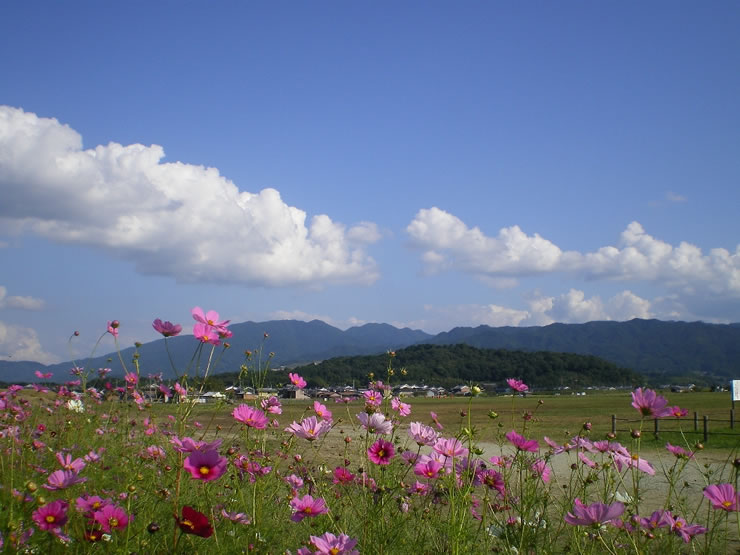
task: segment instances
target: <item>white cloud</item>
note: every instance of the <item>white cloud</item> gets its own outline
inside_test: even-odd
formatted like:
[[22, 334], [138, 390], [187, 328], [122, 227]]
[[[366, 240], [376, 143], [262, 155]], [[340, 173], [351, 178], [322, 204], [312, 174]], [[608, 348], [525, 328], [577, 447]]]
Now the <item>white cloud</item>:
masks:
[[[434, 272], [452, 268], [477, 275], [481, 277], [494, 278], [537, 274], [552, 271], [556, 269], [564, 254], [556, 245], [538, 235], [528, 236], [517, 226], [501, 229], [497, 237], [486, 237], [478, 227], [468, 228], [458, 217], [434, 207], [420, 210], [414, 219], [407, 227], [406, 231], [411, 236], [412, 246], [423, 250], [422, 256], [428, 271]], [[506, 287], [511, 284], [510, 280], [505, 280]]]
[[7, 296], [7, 289], [3, 286], [0, 285], [0, 309], [5, 308], [9, 308], [27, 310], [41, 310], [46, 305], [44, 300], [29, 296]]
[[314, 320], [320, 320], [334, 327], [344, 330], [351, 327], [365, 325], [367, 321], [358, 319], [354, 317], [350, 317], [346, 319], [337, 319], [331, 316], [314, 313], [309, 313], [299, 310], [278, 310], [269, 313], [268, 319], [273, 320], [295, 320], [307, 322]]
[[517, 309], [493, 304], [472, 304], [441, 306], [428, 305], [424, 307], [426, 315], [423, 319], [403, 323], [398, 322], [393, 325], [424, 329], [431, 333], [436, 333], [460, 326], [471, 327], [486, 325], [494, 327], [511, 326], [543, 326], [554, 322], [575, 323], [610, 320], [624, 321], [636, 318], [646, 319], [655, 317], [651, 307], [651, 302], [626, 290], [604, 301], [598, 296], [587, 297], [583, 291], [571, 289], [568, 293], [555, 297], [533, 294], [527, 299], [528, 310]]
[[501, 229], [496, 237], [487, 237], [478, 227], [469, 228], [457, 217], [435, 207], [421, 210], [407, 228], [412, 246], [422, 251], [421, 258], [427, 270], [432, 272], [453, 269], [469, 273], [497, 287], [514, 285], [513, 279], [538, 274], [558, 272], [585, 279], [598, 279], [654, 282], [685, 295], [740, 297], [740, 244], [733, 253], [723, 248], [713, 248], [706, 254], [698, 247], [686, 242], [673, 246], [648, 234], [638, 222], [631, 222], [622, 234], [619, 246], [604, 246], [593, 252], [562, 251], [558, 246], [536, 234], [529, 236], [516, 226]]
[[665, 197], [669, 202], [680, 203], [686, 202], [687, 198], [684, 196], [680, 194], [671, 191], [667, 191]]
[[373, 283], [379, 275], [374, 261], [363, 248], [380, 238], [376, 225], [365, 221], [349, 229], [321, 214], [306, 221], [306, 212], [286, 204], [277, 190], [268, 188], [256, 193], [241, 191], [215, 169], [181, 163], [161, 163], [164, 152], [161, 146], [107, 144], [83, 151], [81, 136], [67, 125], [10, 107], [0, 107], [0, 185], [5, 193], [0, 208], [0, 220], [11, 220], [21, 228], [56, 241], [99, 246], [134, 263], [140, 273], [171, 276], [182, 282], [231, 282], [257, 286], [312, 285], [328, 283]]
[[6, 360], [17, 361], [35, 361], [44, 364], [49, 364], [59, 362], [58, 358], [49, 353], [45, 352], [42, 348], [36, 331], [30, 328], [8, 324], [4, 322], [0, 321], [0, 356]]

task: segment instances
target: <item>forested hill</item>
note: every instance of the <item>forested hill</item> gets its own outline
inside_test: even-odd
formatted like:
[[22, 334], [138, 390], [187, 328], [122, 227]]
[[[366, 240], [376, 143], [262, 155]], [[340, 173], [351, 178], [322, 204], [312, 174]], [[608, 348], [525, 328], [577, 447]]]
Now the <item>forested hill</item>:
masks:
[[740, 324], [709, 324], [701, 322], [672, 322], [653, 320], [634, 319], [626, 322], [603, 321], [580, 324], [567, 324], [557, 323], [542, 327], [460, 327], [439, 334], [425, 342], [437, 344], [450, 344], [465, 343], [478, 348], [568, 352], [594, 355], [644, 374], [656, 381], [669, 381], [724, 382], [729, 378], [736, 378], [740, 367]]
[[[634, 386], [643, 383], [643, 378], [634, 372], [593, 356], [551, 352], [529, 352], [498, 349], [480, 349], [465, 344], [449, 345], [434, 345], [424, 344], [413, 346], [397, 351], [391, 360], [394, 370], [393, 383], [423, 384], [450, 387], [467, 382], [504, 384], [505, 378], [516, 377], [536, 388], [550, 388], [562, 386], [581, 387], [592, 385], [621, 385]], [[385, 381], [389, 359], [388, 354], [368, 356], [339, 357], [294, 369], [312, 385], [317, 386], [367, 382], [370, 373], [377, 379]], [[403, 367], [405, 374], [400, 373]]]

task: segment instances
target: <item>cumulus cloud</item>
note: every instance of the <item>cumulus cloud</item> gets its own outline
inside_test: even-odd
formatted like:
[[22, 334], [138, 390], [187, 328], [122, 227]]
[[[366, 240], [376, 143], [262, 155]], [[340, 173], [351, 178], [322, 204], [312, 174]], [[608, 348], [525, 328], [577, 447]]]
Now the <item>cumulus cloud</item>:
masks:
[[528, 235], [516, 226], [501, 229], [496, 237], [488, 237], [477, 227], [469, 228], [456, 216], [435, 207], [420, 210], [406, 230], [410, 237], [412, 247], [422, 251], [421, 258], [428, 271], [435, 272], [452, 269], [469, 273], [493, 285], [509, 287], [516, 284], [516, 278], [540, 274], [558, 272], [586, 279], [596, 279], [655, 282], [686, 295], [712, 295], [740, 299], [740, 244], [733, 253], [723, 248], [714, 248], [705, 253], [698, 247], [688, 242], [673, 246], [648, 234], [638, 222], [631, 222], [621, 235], [618, 246], [605, 246], [594, 252], [583, 253], [563, 250], [548, 240], [536, 234]]
[[234, 183], [219, 174], [217, 169], [177, 162], [163, 163], [164, 150], [159, 146], [109, 144], [83, 150], [81, 135], [65, 124], [11, 107], [0, 106], [0, 185], [5, 193], [0, 208], [0, 220], [12, 221], [19, 228], [59, 242], [99, 246], [134, 263], [140, 273], [171, 276], [182, 282], [228, 282], [259, 286], [310, 285], [329, 283], [372, 283], [379, 277], [376, 264], [363, 248], [381, 237], [374, 224], [366, 221], [348, 229], [325, 215], [316, 215], [307, 222], [305, 212], [284, 202], [276, 189], [266, 188], [257, 193], [241, 191]]
[[45, 364], [51, 364], [59, 361], [58, 358], [44, 351], [41, 346], [37, 333], [33, 329], [20, 326], [13, 325], [0, 321], [0, 358], [15, 361], [35, 361]]
[[5, 308], [11, 308], [25, 310], [41, 310], [45, 305], [44, 300], [29, 296], [8, 296], [6, 287], [0, 285], [0, 309]]
[[531, 295], [527, 300], [528, 309], [517, 309], [494, 304], [469, 304], [445, 306], [425, 306], [425, 318], [405, 323], [394, 323], [394, 325], [418, 328], [434, 333], [460, 326], [471, 327], [486, 325], [493, 327], [512, 326], [544, 326], [555, 322], [574, 323], [611, 320], [625, 321], [635, 318], [646, 319], [656, 317], [651, 302], [625, 290], [606, 300], [602, 300], [599, 296], [587, 297], [583, 291], [572, 289], [567, 293], [559, 296], [546, 296], [536, 293]]

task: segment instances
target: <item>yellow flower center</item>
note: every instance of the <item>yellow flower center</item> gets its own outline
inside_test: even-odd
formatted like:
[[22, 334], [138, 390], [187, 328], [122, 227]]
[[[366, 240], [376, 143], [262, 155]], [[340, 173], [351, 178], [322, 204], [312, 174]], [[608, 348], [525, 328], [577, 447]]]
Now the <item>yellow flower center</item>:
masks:
[[45, 518], [45, 519], [47, 523], [51, 523], [55, 522], [56, 519], [55, 518], [53, 515], [47, 515]]
[[329, 551], [332, 555], [336, 555], [340, 552], [339, 548], [335, 547], [334, 547], [329, 550]]
[[379, 455], [377, 456], [381, 458], [385, 456], [385, 451], [382, 449], [380, 449], [377, 454]]
[[200, 474], [204, 475], [208, 475], [210, 472], [210, 468], [206, 466], [201, 466], [199, 470]]
[[731, 501], [727, 500], [726, 500], [722, 502], [722, 506], [726, 507], [727, 508], [731, 507], [733, 503]]
[[192, 530], [195, 528], [192, 522], [188, 520], [184, 520], [180, 522], [182, 523], [180, 524], [186, 526]]
[[307, 514], [311, 514], [312, 512], [312, 508], [309, 506], [304, 509], [304, 512]]
[[113, 518], [109, 519], [109, 525], [112, 527], [117, 527], [119, 524], [119, 522], [117, 518]]

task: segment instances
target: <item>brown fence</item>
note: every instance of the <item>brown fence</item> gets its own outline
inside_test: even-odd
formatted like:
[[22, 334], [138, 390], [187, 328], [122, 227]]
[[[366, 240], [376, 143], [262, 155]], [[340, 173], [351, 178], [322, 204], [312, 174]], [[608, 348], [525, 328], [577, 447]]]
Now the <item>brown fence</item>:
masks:
[[[737, 436], [738, 432], [722, 432], [716, 431], [710, 433], [710, 423], [722, 423], [729, 426], [730, 430], [735, 430], [735, 409], [729, 410], [729, 420], [714, 418], [710, 418], [706, 415], [702, 415], [701, 421], [697, 412], [693, 412], [693, 432], [700, 432], [700, 423], [703, 434], [703, 441], [707, 443], [710, 435]], [[670, 429], [670, 424], [677, 421], [674, 419], [661, 419], [657, 418], [653, 420], [654, 424], [653, 432], [657, 438], [661, 432], [680, 432], [680, 430]], [[631, 429], [618, 429], [618, 422], [627, 423], [639, 423], [643, 421], [636, 419], [618, 418], [613, 413], [611, 421], [611, 430], [614, 435], [618, 432], [631, 432]]]

